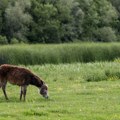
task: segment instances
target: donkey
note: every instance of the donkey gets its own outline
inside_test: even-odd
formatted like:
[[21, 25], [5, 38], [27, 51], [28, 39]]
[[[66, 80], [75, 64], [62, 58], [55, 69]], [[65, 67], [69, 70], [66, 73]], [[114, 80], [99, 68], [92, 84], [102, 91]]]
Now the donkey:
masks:
[[38, 89], [39, 87], [40, 93], [43, 97], [48, 98], [48, 88], [44, 81], [39, 78], [38, 76], [34, 74], [29, 70], [25, 68], [12, 65], [6, 64], [4, 64], [0, 66], [0, 88], [2, 88], [4, 95], [7, 101], [8, 99], [6, 92], [6, 89], [7, 81], [12, 84], [17, 85], [21, 87], [20, 96], [20, 100], [22, 100], [22, 95], [23, 97], [24, 102], [26, 98], [27, 86], [29, 85], [33, 85], [37, 87]]

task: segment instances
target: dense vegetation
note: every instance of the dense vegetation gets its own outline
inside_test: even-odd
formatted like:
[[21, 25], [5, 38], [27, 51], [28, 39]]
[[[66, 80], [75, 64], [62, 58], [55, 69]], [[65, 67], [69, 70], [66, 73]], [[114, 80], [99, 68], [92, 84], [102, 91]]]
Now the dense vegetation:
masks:
[[0, 43], [2, 44], [13, 43], [23, 42], [36, 43], [55, 43], [68, 42], [78, 40], [85, 41], [89, 40], [94, 41], [103, 41], [107, 42], [112, 41], [119, 41], [120, 35], [120, 8], [119, 10], [120, 1], [118, 0], [99, 0], [101, 1], [95, 0], [0, 0]]
[[[36, 119], [45, 120], [100, 120], [119, 120], [120, 116], [120, 80], [119, 82], [120, 74], [120, 63], [103, 63], [71, 64], [67, 64], [53, 65], [49, 64], [45, 65], [27, 66], [26, 67], [33, 71], [44, 79], [49, 86], [50, 99], [46, 100], [38, 93], [38, 89], [33, 86], [28, 86], [27, 97], [26, 102], [19, 102], [19, 95], [20, 87], [8, 84], [7, 85], [7, 92], [10, 100], [6, 102], [2, 91], [0, 91], [0, 120], [27, 120], [38, 120]], [[107, 80], [109, 81], [93, 82], [86, 82], [88, 79], [94, 81], [103, 80]], [[106, 72], [106, 77], [105, 75]]]
[[9, 45], [1, 46], [0, 49], [0, 64], [6, 63], [15, 64], [33, 65], [38, 64], [42, 64], [51, 63], [55, 64], [64, 63], [71, 63], [82, 62], [86, 62], [105, 61], [113, 61], [118, 58], [120, 58], [120, 44], [116, 43], [108, 43], [110, 44], [104, 43], [79, 43], [75, 44], [62, 44], [40, 45], [23, 45], [25, 44], [17, 45]]
[[[64, 83], [66, 81], [70, 81], [82, 83], [80, 82], [92, 82], [105, 81], [103, 80], [110, 81], [119, 80], [120, 78], [120, 68], [119, 70], [120, 64], [120, 59], [119, 61], [109, 62], [104, 62], [86, 63], [82, 63], [64, 64], [55, 65], [53, 64], [47, 64], [43, 65], [25, 66], [29, 69], [32, 69], [35, 73], [41, 76], [44, 76], [44, 79], [47, 79], [52, 85], [52, 82], [56, 82], [60, 81]], [[49, 79], [50, 77], [50, 81]]]

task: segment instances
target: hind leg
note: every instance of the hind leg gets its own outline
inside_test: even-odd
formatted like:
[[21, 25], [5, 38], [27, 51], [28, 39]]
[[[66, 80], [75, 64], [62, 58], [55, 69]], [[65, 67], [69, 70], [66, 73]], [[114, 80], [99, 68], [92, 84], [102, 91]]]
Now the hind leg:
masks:
[[7, 81], [6, 81], [2, 84], [2, 88], [4, 95], [6, 99], [7, 101], [8, 99], [6, 92], [6, 87]]

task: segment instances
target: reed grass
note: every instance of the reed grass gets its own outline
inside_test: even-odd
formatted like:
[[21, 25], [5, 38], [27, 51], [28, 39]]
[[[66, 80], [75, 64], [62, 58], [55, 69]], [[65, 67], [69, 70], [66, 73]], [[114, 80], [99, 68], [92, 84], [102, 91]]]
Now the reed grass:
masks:
[[52, 63], [52, 64], [67, 63], [86, 62], [105, 61], [112, 61], [120, 57], [120, 43], [80, 43], [75, 43], [73, 44], [48, 44], [42, 45], [38, 44], [34, 45], [10, 45], [0, 46], [0, 64], [6, 63], [15, 64], [21, 64], [30, 65]]

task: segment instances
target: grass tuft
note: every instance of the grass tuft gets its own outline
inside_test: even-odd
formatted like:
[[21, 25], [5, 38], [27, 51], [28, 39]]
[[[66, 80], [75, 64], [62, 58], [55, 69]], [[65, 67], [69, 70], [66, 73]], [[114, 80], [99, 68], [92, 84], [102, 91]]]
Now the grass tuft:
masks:
[[35, 110], [30, 110], [23, 113], [25, 116], [48, 116], [48, 113], [42, 112], [38, 112]]

